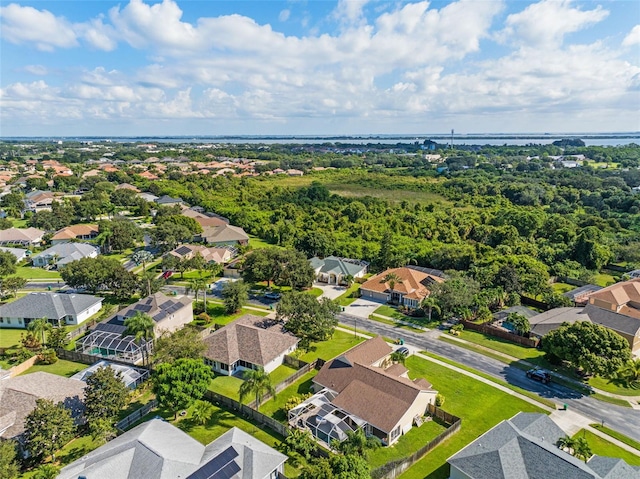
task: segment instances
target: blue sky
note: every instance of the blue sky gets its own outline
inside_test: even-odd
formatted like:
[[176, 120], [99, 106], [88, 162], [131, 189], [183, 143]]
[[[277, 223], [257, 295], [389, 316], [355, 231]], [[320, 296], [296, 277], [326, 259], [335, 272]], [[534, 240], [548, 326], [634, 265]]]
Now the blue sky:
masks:
[[535, 2], [516, 0], [403, 1], [365, 0], [330, 1], [302, 0], [277, 1], [151, 0], [0, 1], [0, 136], [106, 136], [264, 134], [307, 135], [410, 133], [471, 132], [561, 132], [640, 131], [640, 3], [634, 0], [592, 1], [546, 0]]

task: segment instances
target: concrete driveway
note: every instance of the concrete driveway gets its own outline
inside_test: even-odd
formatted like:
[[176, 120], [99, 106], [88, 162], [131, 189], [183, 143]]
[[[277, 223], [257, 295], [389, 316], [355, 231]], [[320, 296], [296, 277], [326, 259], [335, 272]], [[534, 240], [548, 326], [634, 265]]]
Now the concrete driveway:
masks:
[[334, 285], [329, 285], [325, 283], [319, 283], [317, 282], [313, 284], [313, 287], [321, 289], [324, 293], [320, 296], [321, 298], [325, 297], [333, 300], [340, 296], [346, 291], [346, 287]]
[[359, 298], [350, 305], [345, 307], [344, 313], [362, 318], [367, 318], [378, 308], [383, 304], [365, 299]]

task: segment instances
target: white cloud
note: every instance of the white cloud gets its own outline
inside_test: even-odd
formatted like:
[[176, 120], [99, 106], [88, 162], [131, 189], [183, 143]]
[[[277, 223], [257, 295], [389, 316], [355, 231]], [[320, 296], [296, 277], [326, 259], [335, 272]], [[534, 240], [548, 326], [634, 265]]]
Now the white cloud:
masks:
[[22, 68], [22, 70], [26, 71], [26, 72], [34, 75], [43, 76], [47, 75], [49, 72], [48, 68], [43, 65], [27, 65]]
[[514, 41], [521, 45], [544, 47], [554, 47], [561, 44], [566, 34], [575, 32], [588, 27], [605, 19], [610, 13], [598, 5], [594, 10], [583, 10], [573, 7], [571, 0], [543, 0], [538, 3], [531, 4], [521, 12], [509, 15], [506, 20], [506, 28], [498, 34], [498, 39]]
[[363, 19], [363, 9], [371, 0], [338, 0], [338, 3], [332, 14], [334, 18], [343, 23], [349, 24], [360, 23]]
[[106, 51], [113, 51], [117, 46], [116, 34], [112, 26], [103, 24], [103, 18], [95, 18], [84, 24], [78, 24], [76, 28], [83, 39], [91, 46], [96, 49]]
[[621, 46], [627, 47], [636, 45], [640, 44], [640, 25], [635, 25], [629, 33], [624, 39]]
[[10, 4], [5, 7], [0, 7], [0, 32], [3, 38], [12, 43], [20, 44], [27, 43], [32, 43], [41, 51], [51, 51], [55, 48], [68, 48], [78, 46], [76, 35], [70, 23], [62, 17], [57, 17], [47, 10], [40, 10], [30, 7], [23, 7], [17, 4]]
[[290, 18], [291, 12], [289, 9], [283, 9], [279, 14], [278, 18], [280, 22], [285, 22]]

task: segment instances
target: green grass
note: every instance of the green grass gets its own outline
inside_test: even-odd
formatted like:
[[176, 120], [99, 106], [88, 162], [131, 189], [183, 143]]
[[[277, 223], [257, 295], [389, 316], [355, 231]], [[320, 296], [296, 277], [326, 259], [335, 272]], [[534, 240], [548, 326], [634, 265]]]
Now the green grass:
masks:
[[319, 288], [315, 288], [315, 287], [309, 290], [305, 291], [306, 293], [311, 295], [315, 297], [315, 298], [319, 298], [323, 293], [323, 290]]
[[[239, 401], [239, 386], [243, 383], [242, 379], [235, 377], [216, 374], [214, 378], [211, 382], [208, 389], [212, 391]], [[246, 398], [244, 402], [247, 403], [251, 401], [251, 398]]]
[[21, 335], [26, 335], [26, 329], [6, 329], [2, 328], [4, 329], [0, 329], [0, 348], [16, 348], [20, 346]]
[[307, 362], [311, 362], [318, 358], [329, 360], [337, 356], [347, 350], [365, 340], [361, 337], [354, 337], [353, 333], [349, 333], [336, 330], [334, 333], [332, 338], [327, 341], [317, 343], [313, 343], [309, 350], [300, 357], [300, 359]]
[[434, 421], [427, 421], [419, 427], [414, 427], [406, 434], [402, 435], [398, 441], [390, 447], [381, 447], [370, 453], [368, 461], [372, 470], [392, 461], [404, 458], [414, 453], [427, 444], [441, 433], [446, 430], [446, 427]]
[[593, 453], [600, 456], [620, 458], [624, 460], [630, 465], [635, 466], [640, 466], [640, 452], [638, 456], [598, 436], [587, 430], [582, 429], [572, 437], [584, 437], [587, 441]]
[[15, 276], [27, 279], [44, 279], [61, 280], [60, 274], [56, 271], [46, 270], [42, 268], [27, 266], [22, 266], [17, 268]]
[[538, 396], [537, 394], [531, 391], [512, 385], [501, 379], [493, 377], [485, 373], [449, 359], [435, 354], [424, 351], [420, 352], [427, 356], [432, 357], [441, 361], [477, 375], [509, 389], [532, 399], [550, 408], [555, 409], [557, 404], [551, 400]]
[[503, 420], [510, 418], [519, 412], [544, 412], [543, 410], [525, 401], [503, 392], [491, 386], [464, 375], [454, 373], [450, 369], [411, 355], [406, 361], [406, 365], [410, 372], [410, 378], [425, 377], [445, 398], [444, 410], [462, 419], [461, 430], [447, 440], [411, 467], [407, 472], [402, 475], [402, 479], [445, 479], [449, 477], [449, 466], [445, 463], [449, 457]]
[[252, 249], [275, 248], [283, 248], [279, 246], [271, 244], [255, 236], [249, 235], [249, 245]]
[[65, 446], [57, 453], [56, 458], [62, 466], [69, 464], [97, 448], [102, 444], [98, 441], [94, 441], [89, 434], [85, 436], [81, 436], [73, 440]]
[[207, 302], [207, 311], [211, 319], [209, 326], [215, 323], [216, 324], [225, 325], [246, 314], [250, 314], [258, 316], [266, 316], [271, 312], [267, 310], [263, 311], [258, 311], [251, 309], [242, 308], [240, 312], [230, 315], [226, 314], [224, 306], [217, 303]]
[[287, 419], [286, 413], [284, 407], [288, 399], [292, 396], [306, 394], [311, 392], [312, 381], [313, 377], [317, 374], [318, 370], [313, 370], [299, 378], [295, 383], [294, 383], [286, 388], [276, 395], [276, 398], [268, 401], [260, 407], [260, 412], [266, 415], [270, 416], [279, 421], [285, 423]]
[[[144, 391], [142, 385], [137, 389], [131, 392], [131, 399], [129, 403], [126, 408], [120, 411], [119, 417], [120, 421], [138, 409], [142, 407], [155, 398], [155, 394], [152, 391], [150, 387], [144, 388]], [[149, 385], [149, 382], [145, 383]]]
[[344, 306], [348, 306], [354, 302], [357, 298], [358, 292], [361, 286], [362, 285], [358, 283], [354, 283], [340, 296], [336, 300], [339, 305]]
[[601, 424], [595, 423], [590, 426], [626, 444], [631, 447], [636, 448], [640, 453], [640, 442], [621, 434], [618, 432], [607, 427]]
[[616, 278], [613, 275], [609, 274], [600, 273], [595, 275], [592, 280], [594, 284], [604, 287], [614, 284], [616, 282]]
[[13, 227], [18, 228], [26, 228], [28, 227], [27, 223], [27, 219], [11, 219], [12, 223], [13, 223]]
[[551, 285], [553, 292], [554, 292], [558, 294], [562, 294], [572, 290], [576, 288], [577, 287], [566, 283], [556, 282]]
[[616, 398], [601, 394], [597, 393], [594, 393], [589, 396], [598, 400], [619, 406], [624, 407], [630, 408], [631, 406], [628, 401], [622, 399]]
[[269, 374], [271, 380], [271, 384], [274, 386], [278, 384], [293, 374], [297, 371], [296, 369], [284, 364], [282, 364]]
[[396, 309], [390, 306], [386, 305], [382, 305], [374, 311], [374, 314], [382, 315], [399, 320], [410, 321], [414, 318], [409, 317], [406, 315], [400, 312]]
[[30, 368], [21, 375], [42, 371], [62, 376], [69, 378], [78, 372], [90, 366], [85, 364], [59, 359], [56, 363], [49, 365], [41, 365], [37, 364]]
[[592, 387], [615, 394], [626, 396], [636, 396], [640, 397], [640, 388], [629, 388], [615, 383], [614, 381], [599, 377], [593, 377], [588, 380], [588, 382]]

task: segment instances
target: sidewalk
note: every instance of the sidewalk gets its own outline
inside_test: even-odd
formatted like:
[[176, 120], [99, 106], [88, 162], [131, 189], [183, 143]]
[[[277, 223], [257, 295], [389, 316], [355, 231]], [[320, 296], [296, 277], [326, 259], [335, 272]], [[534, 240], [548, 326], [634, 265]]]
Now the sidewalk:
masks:
[[[565, 381], [580, 387], [589, 389], [596, 393], [613, 398], [627, 401], [633, 409], [640, 409], [640, 395], [636, 396], [628, 396], [611, 393], [591, 386], [574, 379], [554, 372], [553, 374]], [[519, 362], [533, 368], [538, 366], [525, 360], [519, 359], [502, 352], [462, 339], [452, 335], [445, 336], [451, 340], [470, 345], [475, 348], [489, 352], [493, 355], [498, 356], [513, 362]]]

